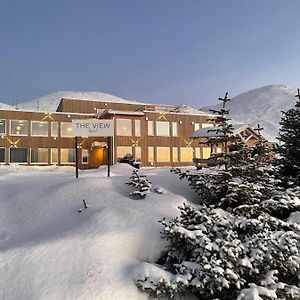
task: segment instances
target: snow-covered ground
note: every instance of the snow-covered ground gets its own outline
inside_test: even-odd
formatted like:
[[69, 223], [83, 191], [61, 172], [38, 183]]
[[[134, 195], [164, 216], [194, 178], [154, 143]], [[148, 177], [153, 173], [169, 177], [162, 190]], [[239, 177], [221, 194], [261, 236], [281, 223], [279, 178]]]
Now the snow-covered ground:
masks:
[[[165, 245], [159, 234], [163, 226], [157, 222], [164, 217], [171, 218], [179, 213], [177, 207], [195, 196], [188, 186], [187, 181], [180, 181], [177, 175], [170, 173], [168, 168], [141, 170], [153, 183], [162, 187], [164, 194], [149, 193], [144, 200], [132, 200], [128, 195], [133, 189], [125, 184], [132, 172], [132, 166], [124, 164], [112, 166], [110, 179], [106, 177], [106, 168], [82, 171], [76, 180], [73, 167], [40, 167], [0, 166], [0, 299], [10, 300], [23, 299], [35, 300], [46, 299], [64, 300], [69, 299], [98, 299], [113, 300], [148, 299], [148, 296], [137, 289], [133, 281], [145, 262], [155, 262]], [[83, 198], [87, 201], [88, 207], [79, 214], [78, 210], [83, 207]]]

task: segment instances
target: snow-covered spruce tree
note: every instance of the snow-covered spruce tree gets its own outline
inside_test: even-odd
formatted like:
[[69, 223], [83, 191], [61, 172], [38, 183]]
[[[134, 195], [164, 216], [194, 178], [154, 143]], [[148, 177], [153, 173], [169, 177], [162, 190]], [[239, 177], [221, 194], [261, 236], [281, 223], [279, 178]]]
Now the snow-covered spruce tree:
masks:
[[211, 300], [215, 299], [226, 300], [241, 299], [245, 300], [262, 299], [300, 299], [300, 227], [274, 218], [266, 214], [262, 214], [254, 218], [234, 215], [221, 209], [213, 209], [203, 206], [196, 207], [186, 204], [181, 210], [181, 215], [170, 222], [162, 222], [164, 226], [163, 236], [169, 243], [166, 261], [162, 267], [165, 273], [157, 272], [161, 276], [142, 277], [137, 280], [137, 286], [154, 297], [172, 299], [179, 295], [188, 295], [192, 294], [202, 300]]
[[151, 181], [148, 180], [145, 175], [139, 174], [137, 170], [133, 170], [133, 172], [131, 176], [130, 177], [130, 181], [128, 182], [126, 182], [126, 184], [134, 187], [135, 189], [135, 191], [130, 193], [130, 196], [135, 199], [143, 199], [146, 197], [146, 193], [151, 191]]
[[212, 133], [211, 134], [206, 141], [200, 143], [210, 146], [209, 147], [213, 150], [220, 146], [223, 149], [222, 153], [212, 153], [209, 159], [217, 161], [217, 165], [224, 165], [226, 169], [231, 165], [241, 160], [241, 156], [246, 155], [245, 151], [241, 151], [244, 147], [243, 143], [240, 137], [233, 134], [234, 126], [227, 121], [231, 120], [228, 117], [229, 111], [226, 107], [226, 103], [230, 101], [228, 97], [228, 92], [226, 92], [224, 98], [219, 98], [220, 101], [222, 101], [222, 108], [218, 110], [209, 110], [215, 115], [209, 118], [208, 122], [213, 124], [214, 128], [207, 131]]
[[131, 192], [130, 196], [135, 199], [143, 199], [146, 197], [147, 193], [151, 192], [151, 191], [156, 193], [161, 194], [163, 193], [162, 189], [158, 186], [153, 186], [150, 180], [146, 178], [146, 176], [142, 174], [139, 174], [138, 170], [133, 170], [133, 172], [131, 176], [130, 177], [130, 181], [125, 183], [135, 188], [135, 191]]
[[291, 300], [300, 299], [300, 226], [286, 221], [292, 212], [300, 210], [300, 188], [284, 189], [276, 177], [276, 168], [268, 164], [267, 153], [262, 143], [258, 143], [255, 147], [248, 149], [243, 148], [235, 149], [233, 156], [227, 155], [227, 169], [217, 168], [208, 172], [184, 172], [179, 169], [172, 169], [182, 179], [188, 179], [192, 188], [199, 193], [199, 205], [185, 205], [180, 208], [180, 216], [168, 222], [162, 221], [164, 228], [162, 237], [168, 241], [167, 252], [155, 267], [161, 269], [154, 272], [145, 272], [145, 276], [137, 279], [137, 286], [142, 290], [157, 298], [177, 299], [176, 297], [193, 295], [202, 300], [255, 300], [280, 299]]
[[282, 158], [280, 160], [280, 164], [281, 174], [285, 180], [286, 185], [300, 185], [300, 92], [298, 88], [298, 94], [295, 96], [298, 98], [294, 107], [284, 112], [281, 121], [279, 122], [281, 126], [280, 130], [280, 134], [279, 138], [282, 144], [277, 148], [278, 152]]

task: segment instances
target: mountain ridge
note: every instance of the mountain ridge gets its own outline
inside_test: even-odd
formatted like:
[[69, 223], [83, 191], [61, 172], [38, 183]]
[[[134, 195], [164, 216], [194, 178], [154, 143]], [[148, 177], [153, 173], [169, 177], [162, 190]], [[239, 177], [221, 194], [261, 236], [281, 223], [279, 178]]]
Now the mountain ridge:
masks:
[[[279, 122], [282, 116], [282, 111], [285, 111], [292, 107], [295, 103], [295, 95], [298, 89], [282, 84], [275, 84], [273, 85], [269, 85], [249, 90], [234, 97], [227, 103], [227, 107], [230, 111], [229, 116], [234, 122], [238, 122], [247, 123], [253, 126], [261, 125], [264, 129], [262, 133], [265, 137], [271, 141], [276, 141], [279, 129]], [[216, 105], [207, 106], [200, 109], [207, 112], [211, 109], [221, 109], [221, 104]]]

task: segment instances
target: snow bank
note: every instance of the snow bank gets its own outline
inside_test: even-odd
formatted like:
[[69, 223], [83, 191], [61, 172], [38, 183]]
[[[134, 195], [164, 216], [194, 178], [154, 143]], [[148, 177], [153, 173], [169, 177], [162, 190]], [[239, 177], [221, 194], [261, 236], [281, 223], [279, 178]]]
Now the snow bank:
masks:
[[[135, 201], [128, 197], [131, 190], [125, 183], [132, 171], [132, 166], [124, 164], [112, 166], [110, 179], [106, 177], [106, 167], [80, 172], [80, 177], [76, 180], [73, 167], [43, 167], [1, 166], [0, 171], [0, 283], [0, 298], [8, 300], [19, 299], [106, 299], [140, 299], [147, 299], [147, 295], [139, 291], [132, 280], [146, 262], [155, 262], [165, 247], [164, 241], [159, 237], [162, 226], [158, 221], [164, 217], [171, 218], [178, 214], [177, 207], [186, 201], [185, 196], [190, 194], [187, 184], [179, 180], [177, 175], [170, 174], [169, 169], [148, 169], [143, 171], [155, 184], [159, 184], [166, 192], [162, 195], [150, 193], [145, 200]], [[83, 208], [82, 199], [87, 201], [88, 209]], [[175, 193], [169, 192], [175, 187]], [[77, 212], [81, 207], [82, 213]]]

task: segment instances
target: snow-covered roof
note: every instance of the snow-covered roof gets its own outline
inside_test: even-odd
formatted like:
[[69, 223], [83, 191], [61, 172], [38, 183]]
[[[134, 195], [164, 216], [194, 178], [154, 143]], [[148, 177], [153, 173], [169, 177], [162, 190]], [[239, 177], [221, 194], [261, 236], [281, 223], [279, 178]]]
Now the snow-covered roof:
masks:
[[[216, 132], [217, 127], [211, 126], [212, 127], [207, 127], [198, 129], [198, 130], [193, 133], [192, 138], [200, 138], [219, 137], [224, 136], [223, 132]], [[249, 128], [253, 131], [252, 127], [248, 124], [232, 124], [233, 128], [233, 134], [237, 134], [243, 130], [247, 129], [245, 128]]]

